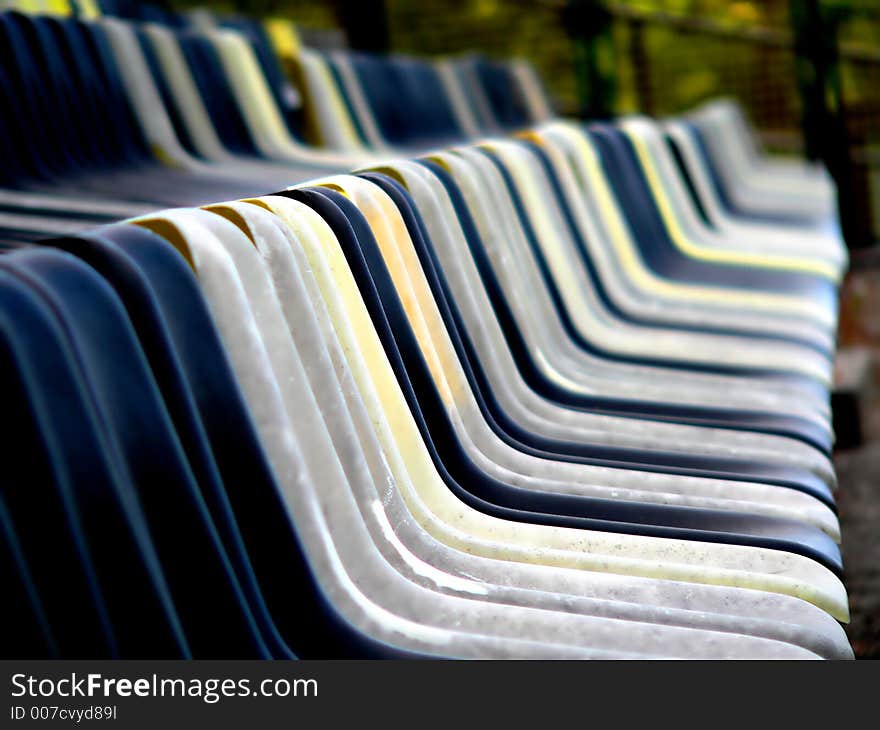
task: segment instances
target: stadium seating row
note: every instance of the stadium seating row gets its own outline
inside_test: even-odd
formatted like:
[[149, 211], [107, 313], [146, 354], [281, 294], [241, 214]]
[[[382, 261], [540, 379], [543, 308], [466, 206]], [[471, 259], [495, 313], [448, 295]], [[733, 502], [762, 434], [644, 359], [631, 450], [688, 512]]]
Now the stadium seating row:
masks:
[[830, 177], [816, 166], [766, 156], [735, 102], [717, 100], [676, 119], [629, 118], [590, 124], [555, 117], [531, 65], [472, 57], [434, 60], [304, 48], [287, 20], [171, 16], [133, 3], [22, 4], [0, 15], [0, 248], [0, 337], [8, 440], [0, 498], [0, 530], [8, 612], [3, 641], [11, 657], [851, 658], [841, 623], [848, 617], [836, 513], [829, 396], [837, 319], [837, 287], [847, 264]]

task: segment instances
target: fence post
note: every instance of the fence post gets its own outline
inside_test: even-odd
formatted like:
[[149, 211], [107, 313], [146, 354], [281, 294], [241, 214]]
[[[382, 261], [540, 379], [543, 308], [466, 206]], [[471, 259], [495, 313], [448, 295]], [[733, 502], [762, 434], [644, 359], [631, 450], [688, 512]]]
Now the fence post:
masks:
[[561, 11], [562, 24], [571, 39], [573, 51], [573, 61], [577, 87], [579, 117], [586, 119], [607, 119], [613, 114], [615, 91], [614, 70], [609, 62], [613, 55], [612, 15], [600, 0], [567, 0]]
[[639, 111], [648, 115], [653, 115], [655, 108], [651, 78], [650, 64], [645, 44], [645, 22], [639, 18], [632, 18], [629, 22], [629, 35], [635, 87], [639, 102]]
[[332, 4], [339, 23], [345, 31], [348, 46], [352, 49], [374, 53], [387, 53], [390, 49], [390, 34], [386, 4], [385, 0], [358, 0], [358, 2], [349, 2], [345, 0], [335, 0]]
[[806, 154], [809, 159], [828, 161], [830, 148], [833, 143], [830, 134], [834, 125], [833, 113], [827, 104], [828, 74], [836, 46], [832, 35], [835, 30], [824, 23], [818, 0], [792, 0], [790, 7], [794, 41], [796, 80], [802, 99], [802, 122]]
[[823, 161], [836, 183], [838, 199], [838, 211], [842, 232], [849, 249], [871, 245], [873, 237], [870, 210], [870, 196], [867, 179], [863, 170], [857, 170], [851, 155], [853, 141], [850, 137], [840, 76], [840, 62], [838, 40], [839, 27], [847, 12], [846, 8], [823, 9], [819, 0], [791, 0], [790, 11], [795, 40], [794, 46], [797, 81], [803, 103], [802, 120], [807, 158]]

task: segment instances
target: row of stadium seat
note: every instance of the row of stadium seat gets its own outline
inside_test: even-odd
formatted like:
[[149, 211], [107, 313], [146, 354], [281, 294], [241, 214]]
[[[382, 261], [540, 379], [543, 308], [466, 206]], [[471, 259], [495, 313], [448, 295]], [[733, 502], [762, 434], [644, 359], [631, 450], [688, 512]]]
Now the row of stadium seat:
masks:
[[848, 617], [835, 504], [829, 395], [836, 326], [836, 290], [847, 261], [836, 223], [833, 185], [818, 167], [766, 157], [735, 103], [715, 101], [681, 118], [585, 124], [554, 118], [530, 66], [471, 58], [435, 61], [303, 48], [288, 22], [215, 17], [102, 18], [94, 6], [85, 17], [0, 13], [0, 156], [0, 324], [8, 448], [0, 504], [8, 656], [91, 657], [851, 658], [841, 623]]

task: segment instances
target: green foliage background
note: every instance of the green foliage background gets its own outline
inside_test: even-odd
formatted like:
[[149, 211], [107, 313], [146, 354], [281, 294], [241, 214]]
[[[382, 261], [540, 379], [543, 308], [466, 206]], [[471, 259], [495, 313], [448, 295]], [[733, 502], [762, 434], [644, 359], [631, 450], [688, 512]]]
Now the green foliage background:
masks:
[[[737, 95], [761, 127], [792, 130], [798, 127], [799, 105], [790, 50], [745, 39], [721, 39], [714, 34], [686, 33], [658, 20], [644, 24], [642, 64], [634, 63], [632, 24], [619, 17], [613, 24], [613, 49], [598, 59], [615, 81], [614, 109], [618, 112], [647, 111], [657, 114], [676, 113], [710, 97], [725, 94]], [[524, 56], [535, 63], [561, 112], [573, 112], [578, 106], [574, 50], [559, 13], [565, 0], [385, 0], [393, 51], [435, 55], [477, 50], [494, 57]], [[782, 34], [790, 34], [789, 0], [629, 0], [625, 2], [604, 2], [611, 9], [634, 10], [707, 21], [732, 32], [765, 29]], [[239, 0], [235, 2], [209, 3], [180, 0], [170, 3], [176, 7], [206, 6], [256, 15], [284, 15], [309, 28], [337, 28], [337, 3], [319, 0]], [[880, 0], [822, 0], [825, 9], [844, 9], [847, 18], [841, 27], [841, 41], [880, 54]], [[872, 97], [880, 97], [880, 57], [875, 63], [845, 64], [841, 70], [847, 101], [856, 108], [877, 103]], [[643, 98], [647, 88], [651, 99]]]

